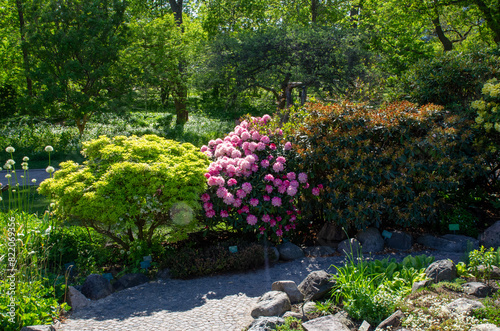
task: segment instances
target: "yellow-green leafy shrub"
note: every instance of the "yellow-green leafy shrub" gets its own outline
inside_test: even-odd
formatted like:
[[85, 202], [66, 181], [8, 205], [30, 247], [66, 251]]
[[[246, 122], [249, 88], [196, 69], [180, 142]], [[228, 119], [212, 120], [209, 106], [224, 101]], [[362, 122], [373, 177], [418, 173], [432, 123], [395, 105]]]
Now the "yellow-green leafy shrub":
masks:
[[393, 224], [404, 226], [418, 225], [428, 221], [437, 220], [445, 194], [451, 195], [458, 194], [478, 185], [484, 174], [482, 158], [472, 149], [473, 132], [470, 128], [471, 123], [456, 115], [449, 115], [439, 106], [432, 105], [420, 106], [407, 102], [388, 104], [378, 109], [348, 103], [328, 105], [320, 103], [312, 103], [293, 112], [284, 128], [285, 135], [292, 136], [301, 159], [298, 164], [299, 170], [309, 173], [311, 187], [323, 183], [325, 190], [318, 205], [311, 199], [302, 199], [302, 209], [316, 211], [318, 217], [350, 227], [363, 228], [370, 225]]
[[182, 144], [153, 135], [146, 135], [142, 137], [133, 136], [129, 137], [121, 136], [110, 138], [105, 136], [83, 143], [84, 147], [82, 153], [87, 159], [82, 166], [71, 161], [61, 163], [61, 169], [55, 173], [54, 177], [43, 182], [40, 186], [39, 192], [55, 199], [55, 213], [63, 218], [75, 219], [79, 224], [92, 227], [97, 231], [108, 236], [127, 249], [131, 242], [137, 239], [151, 243], [157, 229], [166, 225], [184, 229], [194, 225], [193, 218], [194, 213], [199, 207], [199, 197], [206, 187], [206, 181], [203, 175], [208, 164], [208, 159], [191, 144]]

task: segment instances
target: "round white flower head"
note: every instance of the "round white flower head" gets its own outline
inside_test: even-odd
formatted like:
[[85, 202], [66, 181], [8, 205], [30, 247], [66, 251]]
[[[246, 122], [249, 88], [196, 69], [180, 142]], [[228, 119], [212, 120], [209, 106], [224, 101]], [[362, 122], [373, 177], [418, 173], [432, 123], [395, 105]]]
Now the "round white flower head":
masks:
[[27, 165], [23, 165], [25, 166], [22, 166], [23, 171], [24, 170], [28, 170], [29, 169]]
[[15, 149], [11, 146], [10, 146], [6, 148], [6, 152], [8, 153], [12, 153], [15, 152]]
[[45, 147], [45, 151], [48, 152], [52, 152], [53, 151], [53, 147], [49, 145]]
[[0, 201], [4, 200], [2, 199], [4, 198], [0, 197]]
[[16, 162], [12, 159], [10, 159], [6, 161], [7, 164], [14, 165], [15, 163]]
[[50, 208], [54, 208], [55, 207], [55, 203], [50, 203]]
[[6, 178], [8, 179], [11, 178], [11, 174], [6, 174], [5, 177]]
[[30, 161], [29, 160], [29, 157], [25, 156], [24, 158], [23, 156], [23, 161], [26, 162]]
[[32, 183], [36, 183], [37, 180], [36, 179], [32, 179], [31, 181]]
[[12, 168], [13, 167], [9, 164], [6, 164], [2, 167], [7, 170], [8, 170]]
[[50, 166], [49, 165], [46, 169], [46, 172], [49, 173], [49, 174], [54, 172], [55, 171], [54, 167]]

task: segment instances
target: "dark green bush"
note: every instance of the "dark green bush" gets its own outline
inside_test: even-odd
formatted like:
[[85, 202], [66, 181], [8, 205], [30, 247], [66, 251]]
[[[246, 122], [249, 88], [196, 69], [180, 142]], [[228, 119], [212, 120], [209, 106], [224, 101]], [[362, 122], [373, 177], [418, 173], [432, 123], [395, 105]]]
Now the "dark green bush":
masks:
[[449, 226], [451, 224], [459, 224], [459, 230], [455, 233], [465, 235], [473, 237], [477, 237], [478, 233], [477, 224], [478, 220], [477, 217], [463, 207], [459, 207], [457, 208], [453, 208], [447, 211], [442, 213], [441, 218], [440, 225], [440, 229], [442, 233], [450, 233]]
[[[187, 246], [177, 249], [171, 249], [162, 260], [162, 267], [168, 267], [173, 277], [178, 278], [187, 278], [210, 275], [226, 272], [235, 271], [244, 271], [261, 267], [265, 265], [266, 257], [264, 246], [253, 243], [240, 242], [237, 246], [238, 248], [238, 253], [231, 253], [228, 246], [233, 246], [234, 243], [230, 243], [226, 242], [205, 248], [196, 248]], [[270, 249], [267, 253], [267, 259], [274, 259], [274, 254]]]
[[16, 112], [16, 105], [17, 93], [12, 85], [7, 84], [0, 87], [0, 117], [4, 118], [6, 117], [13, 116]]
[[314, 199], [303, 198], [301, 210], [313, 210], [322, 221], [331, 221], [349, 228], [363, 228], [372, 224], [378, 226], [385, 225], [414, 226], [437, 220], [444, 201], [443, 196], [448, 192], [454, 193], [482, 186], [484, 178], [483, 159], [473, 148], [474, 133], [470, 128], [471, 123], [457, 115], [448, 115], [441, 107], [430, 105], [420, 107], [407, 101], [387, 105], [378, 109], [348, 104], [325, 105], [320, 103], [309, 104], [291, 114], [291, 121], [283, 128], [287, 135], [295, 141], [300, 157], [298, 167], [311, 175], [310, 182], [313, 187], [323, 185], [326, 191], [320, 195], [320, 201], [317, 205]]
[[475, 52], [464, 52], [450, 51], [441, 56], [437, 56], [429, 59], [423, 59], [414, 64], [410, 69], [402, 78], [402, 85], [404, 90], [410, 101], [422, 104], [432, 103], [445, 106], [450, 109], [463, 108], [468, 109], [471, 101], [480, 98], [482, 85], [485, 80], [500, 75], [498, 69], [500, 66], [500, 56], [494, 54], [490, 52], [481, 51]]

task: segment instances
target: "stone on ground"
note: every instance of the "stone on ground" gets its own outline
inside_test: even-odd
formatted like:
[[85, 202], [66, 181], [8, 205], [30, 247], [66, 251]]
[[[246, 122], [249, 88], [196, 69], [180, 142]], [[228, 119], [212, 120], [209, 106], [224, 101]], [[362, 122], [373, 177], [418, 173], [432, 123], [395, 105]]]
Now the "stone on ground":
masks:
[[171, 278], [170, 269], [168, 268], [164, 268], [166, 269], [159, 270], [156, 275], [156, 278], [159, 279], [169, 279]]
[[296, 245], [289, 242], [276, 246], [279, 252], [281, 260], [289, 261], [297, 259], [302, 258], [304, 257], [304, 253], [302, 249]]
[[303, 328], [307, 331], [327, 331], [331, 330], [340, 331], [351, 331], [351, 329], [342, 323], [342, 322], [332, 315], [317, 318], [306, 322], [302, 324]]
[[284, 313], [282, 317], [284, 318], [291, 317], [295, 318], [299, 320], [306, 321], [307, 319], [307, 317], [302, 315], [302, 313], [295, 312], [289, 311], [288, 311]]
[[356, 239], [354, 238], [350, 238], [352, 239], [347, 239], [343, 241], [339, 244], [337, 249], [339, 253], [347, 255], [352, 255], [353, 258], [356, 258], [360, 256], [361, 250], [361, 246], [360, 242]]
[[460, 314], [470, 315], [474, 309], [484, 308], [484, 306], [481, 302], [464, 298], [460, 298], [453, 301], [445, 306], [445, 307], [448, 311], [453, 312]]
[[479, 265], [477, 269], [480, 276], [484, 278], [496, 279], [500, 279], [500, 268], [496, 266], [492, 266], [490, 270], [487, 270], [486, 266], [482, 265]]
[[92, 300], [97, 300], [106, 297], [112, 293], [112, 287], [110, 283], [107, 279], [100, 275], [96, 274], [92, 274], [87, 277], [82, 287], [81, 292], [83, 294], [88, 298]]
[[422, 281], [414, 282], [412, 286], [412, 293], [414, 293], [421, 289], [426, 287], [432, 284], [432, 280], [424, 280]]
[[462, 285], [464, 293], [475, 296], [480, 298], [484, 298], [488, 296], [492, 293], [492, 289], [490, 287], [483, 283], [479, 282], [469, 282]]
[[342, 310], [334, 315], [334, 317], [338, 320], [344, 325], [348, 327], [350, 329], [355, 329], [356, 327], [354, 323], [351, 319], [346, 311]]
[[431, 279], [433, 282], [437, 283], [443, 281], [452, 281], [458, 277], [456, 265], [452, 261], [447, 259], [436, 261], [429, 265], [425, 271], [427, 277]]
[[486, 229], [484, 233], [480, 236], [479, 240], [479, 244], [486, 247], [487, 248], [493, 247], [494, 248], [500, 247], [500, 221], [497, 221], [491, 226]]
[[381, 235], [378, 229], [371, 227], [359, 232], [356, 236], [356, 239], [360, 242], [362, 247], [362, 251], [364, 254], [369, 253], [374, 253], [382, 251], [384, 247], [384, 240]]
[[303, 309], [304, 313], [306, 314], [314, 312], [317, 310], [315, 302], [314, 302], [309, 301], [304, 304]]
[[85, 307], [90, 304], [90, 300], [86, 297], [79, 291], [72, 286], [68, 286], [68, 292], [67, 301], [73, 311], [75, 311], [81, 308]]
[[277, 281], [272, 284], [271, 289], [273, 291], [278, 291], [285, 292], [288, 296], [292, 304], [300, 302], [303, 300], [304, 296], [299, 290], [295, 282], [293, 281], [288, 280], [285, 280], [281, 281]]
[[402, 250], [408, 250], [412, 248], [413, 244], [413, 238], [411, 235], [401, 231], [393, 231], [391, 232], [392, 236], [390, 238], [386, 238], [385, 241], [386, 246], [393, 249]]
[[148, 277], [141, 273], [129, 273], [131, 274], [126, 274], [121, 277], [114, 283], [113, 284], [113, 289], [116, 291], [120, 291], [125, 289], [128, 288], [136, 286], [149, 282], [149, 281]]
[[298, 286], [299, 291], [304, 295], [305, 300], [317, 300], [321, 298], [330, 291], [335, 284], [335, 283], [331, 278], [333, 277], [323, 270], [319, 270], [310, 273]]
[[380, 329], [384, 329], [389, 327], [394, 328], [401, 326], [402, 321], [405, 317], [402, 311], [401, 310], [397, 310], [397, 311], [383, 321], [378, 325], [376, 329], [378, 330]]
[[324, 246], [328, 246], [333, 248], [337, 248], [339, 242], [343, 241], [347, 238], [346, 234], [342, 228], [342, 227], [334, 223], [327, 222], [323, 226], [317, 235], [317, 241], [320, 245]]
[[291, 309], [291, 304], [287, 294], [283, 292], [279, 291], [270, 291], [261, 296], [257, 302], [252, 309], [251, 314], [252, 317], [255, 318], [262, 316], [278, 316]]
[[467, 246], [467, 242], [472, 242], [474, 247], [477, 241], [473, 238], [464, 236], [456, 235], [447, 235], [442, 237], [438, 237], [430, 235], [424, 235], [417, 239], [418, 243], [430, 248], [445, 252], [451, 252], [462, 253], [466, 250]]
[[276, 316], [270, 316], [272, 317], [265, 316], [264, 316], [256, 318], [249, 327], [247, 331], [268, 331], [275, 330], [277, 326], [279, 326], [285, 323], [284, 319]]
[[461, 245], [461, 251], [458, 252], [464, 252], [469, 248], [475, 249], [479, 249], [479, 240], [475, 238], [469, 236], [461, 235], [449, 234], [447, 234], [442, 236], [442, 238], [455, 242]]
[[369, 331], [371, 330], [371, 326], [368, 322], [364, 320], [360, 326], [358, 330], [359, 331]]
[[474, 327], [469, 330], [471, 331], [500, 331], [500, 327], [490, 323], [486, 323], [488, 324], [482, 324], [475, 326]]
[[328, 256], [332, 255], [336, 253], [334, 249], [332, 247], [326, 246], [317, 246], [313, 247], [308, 247], [304, 249], [305, 254], [312, 257], [321, 257]]
[[51, 331], [56, 330], [50, 325], [35, 325], [33, 326], [27, 326], [22, 328], [21, 331]]

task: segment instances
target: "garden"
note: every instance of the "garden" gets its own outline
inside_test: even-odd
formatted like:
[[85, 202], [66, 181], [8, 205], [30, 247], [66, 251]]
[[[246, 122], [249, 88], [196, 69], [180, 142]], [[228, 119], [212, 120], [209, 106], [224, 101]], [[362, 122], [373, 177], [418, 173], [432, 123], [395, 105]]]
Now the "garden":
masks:
[[[500, 219], [500, 15], [495, 1], [408, 1], [408, 9], [397, 1], [295, 1], [253, 0], [247, 4], [226, 0], [158, 3], [154, 1], [1, 1], [0, 37], [0, 64], [0, 161], [3, 168], [0, 187], [0, 329], [16, 331], [28, 325], [50, 324], [68, 317], [71, 307], [67, 302], [69, 286], [80, 288], [90, 274], [101, 275], [114, 285], [123, 274], [141, 274], [152, 280], [165, 269], [174, 278], [186, 279], [259, 269], [273, 258], [274, 246], [290, 242], [300, 247], [318, 246], [318, 235], [326, 225], [335, 225], [347, 239], [368, 228], [405, 232], [415, 236], [457, 234], [475, 238]], [[500, 291], [495, 272], [500, 268], [500, 247], [466, 247], [455, 278], [414, 291], [414, 284], [429, 281], [426, 272], [434, 257], [417, 254], [422, 247], [416, 243], [401, 262], [389, 258], [368, 260], [348, 255], [343, 266], [335, 266], [334, 287], [325, 297], [317, 300], [306, 318], [346, 313], [356, 329], [364, 320], [375, 326], [398, 310], [404, 314], [403, 326], [416, 330], [465, 330], [486, 322], [500, 327]], [[440, 308], [456, 298], [469, 297], [462, 285], [473, 280], [487, 283], [493, 291], [481, 301], [484, 306], [465, 318], [443, 313]], [[301, 319], [290, 317], [276, 330], [303, 330]], [[44, 181], [35, 179], [34, 171], [44, 172]], [[304, 308], [297, 305], [291, 309], [298, 314]]]

